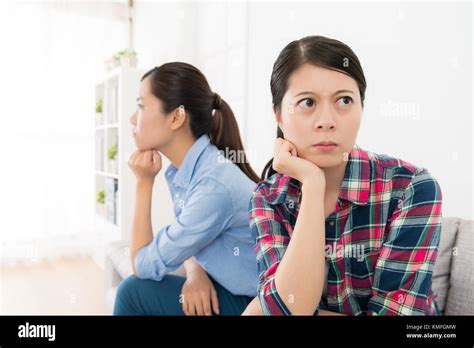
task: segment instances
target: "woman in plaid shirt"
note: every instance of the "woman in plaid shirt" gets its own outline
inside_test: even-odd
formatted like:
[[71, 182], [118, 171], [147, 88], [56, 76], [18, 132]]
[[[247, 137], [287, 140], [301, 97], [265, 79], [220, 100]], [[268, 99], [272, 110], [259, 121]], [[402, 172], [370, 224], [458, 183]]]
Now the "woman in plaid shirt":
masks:
[[271, 81], [274, 111], [278, 126], [274, 157], [267, 165], [250, 201], [249, 216], [259, 271], [258, 295], [243, 314], [289, 315], [294, 314], [307, 315], [336, 313], [348, 315], [439, 315], [431, 287], [433, 267], [437, 256], [441, 227], [441, 193], [439, 185], [427, 170], [388, 156], [365, 151], [355, 144], [360, 124], [366, 87], [365, 77], [358, 58], [348, 46], [339, 41], [319, 36], [310, 36], [290, 43], [282, 51], [274, 64]]

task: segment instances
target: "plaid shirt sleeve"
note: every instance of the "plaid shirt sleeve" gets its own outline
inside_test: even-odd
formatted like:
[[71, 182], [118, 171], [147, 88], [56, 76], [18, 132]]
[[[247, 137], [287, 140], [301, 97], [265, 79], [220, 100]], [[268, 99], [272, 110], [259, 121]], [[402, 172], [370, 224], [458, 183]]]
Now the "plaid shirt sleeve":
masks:
[[[276, 271], [284, 255], [290, 241], [290, 237], [283, 220], [277, 206], [269, 203], [265, 200], [264, 193], [267, 190], [259, 185], [254, 192], [250, 202], [249, 213], [250, 228], [254, 239], [254, 250], [256, 254], [259, 275], [258, 296], [264, 315], [290, 315], [292, 314], [280, 296], [276, 288], [275, 281], [275, 277]], [[318, 314], [317, 308], [314, 315]]]
[[429, 305], [428, 296], [431, 288], [432, 274], [435, 261], [437, 257], [441, 228], [441, 214], [442, 196], [440, 188], [436, 180], [424, 169], [423, 171], [417, 173], [409, 184], [394, 210], [388, 227], [389, 231], [386, 236], [375, 266], [371, 297], [368, 304], [368, 315], [426, 315], [429, 311]]
[[256, 256], [259, 276], [258, 295], [264, 315], [291, 315], [289, 310], [278, 294], [275, 284], [275, 273], [284, 254], [289, 243], [290, 238], [286, 230], [283, 226], [273, 206], [266, 202], [262, 194], [257, 187], [250, 202], [249, 217], [251, 231], [254, 239], [254, 249]]

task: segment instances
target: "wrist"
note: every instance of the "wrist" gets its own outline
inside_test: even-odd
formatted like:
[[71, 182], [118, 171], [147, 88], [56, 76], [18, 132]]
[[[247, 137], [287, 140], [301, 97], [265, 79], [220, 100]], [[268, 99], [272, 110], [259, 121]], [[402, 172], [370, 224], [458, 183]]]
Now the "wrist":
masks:
[[136, 186], [142, 188], [142, 187], [145, 188], [153, 187], [154, 182], [154, 178], [138, 178], [136, 182]]
[[206, 274], [204, 270], [198, 266], [189, 266], [191, 267], [185, 268], [186, 277], [189, 279], [196, 279], [201, 277]]
[[310, 177], [301, 182], [301, 187], [302, 193], [309, 193], [313, 195], [317, 195], [323, 197], [324, 197], [325, 191], [325, 181], [320, 179], [321, 178], [314, 177]]
[[199, 271], [203, 271], [203, 270], [199, 264], [191, 258], [185, 261], [184, 260], [183, 266], [185, 270], [186, 274], [190, 274], [199, 273]]

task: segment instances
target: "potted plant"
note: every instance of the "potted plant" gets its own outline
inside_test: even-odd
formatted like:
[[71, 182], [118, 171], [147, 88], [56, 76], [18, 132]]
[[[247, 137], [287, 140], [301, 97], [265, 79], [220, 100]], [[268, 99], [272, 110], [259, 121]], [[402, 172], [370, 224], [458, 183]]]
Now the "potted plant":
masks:
[[107, 71], [109, 71], [117, 67], [121, 66], [136, 67], [137, 63], [136, 52], [132, 50], [123, 50], [116, 53], [111, 57], [105, 61]]
[[117, 148], [116, 144], [113, 144], [108, 150], [108, 155], [109, 171], [112, 173], [117, 174], [117, 162], [116, 158], [117, 152]]
[[102, 190], [97, 193], [97, 195], [96, 202], [98, 203], [97, 208], [98, 211], [100, 215], [105, 216], [105, 194], [104, 190]]
[[102, 103], [103, 103], [102, 98], [101, 98], [97, 100], [95, 109], [96, 115], [96, 125], [100, 125], [103, 124], [103, 120]]
[[119, 60], [121, 66], [136, 67], [137, 63], [136, 54], [136, 52], [132, 50], [131, 51], [127, 50], [122, 50], [124, 51], [120, 51], [113, 57], [117, 60]]

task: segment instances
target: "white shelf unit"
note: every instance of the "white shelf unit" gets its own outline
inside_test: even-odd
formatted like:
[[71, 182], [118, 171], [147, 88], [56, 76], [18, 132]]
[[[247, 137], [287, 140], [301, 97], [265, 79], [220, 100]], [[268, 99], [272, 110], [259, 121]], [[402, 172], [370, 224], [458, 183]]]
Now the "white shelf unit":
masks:
[[[95, 215], [94, 228], [98, 242], [94, 258], [99, 265], [103, 267], [105, 259], [105, 247], [108, 242], [116, 240], [128, 240], [132, 224], [134, 195], [134, 179], [133, 174], [128, 166], [128, 161], [130, 156], [136, 148], [132, 135], [132, 128], [129, 121], [130, 117], [136, 109], [136, 98], [139, 92], [140, 80], [145, 71], [139, 69], [127, 67], [120, 67], [107, 74], [95, 87], [95, 101], [102, 100], [102, 115], [95, 115], [94, 125], [95, 131], [95, 152], [94, 156], [95, 166], [95, 188], [94, 193]], [[115, 162], [108, 159], [109, 150], [114, 144], [116, 148]], [[104, 205], [97, 201], [101, 190], [103, 194]]]

